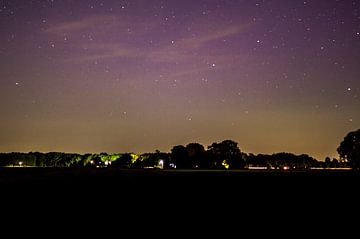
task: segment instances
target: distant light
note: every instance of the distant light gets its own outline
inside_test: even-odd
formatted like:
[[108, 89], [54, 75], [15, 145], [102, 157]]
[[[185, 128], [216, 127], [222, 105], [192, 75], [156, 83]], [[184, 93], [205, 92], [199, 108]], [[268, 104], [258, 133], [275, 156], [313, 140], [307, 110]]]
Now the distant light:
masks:
[[262, 166], [249, 166], [248, 169], [251, 170], [267, 170], [268, 168], [264, 166], [260, 167]]
[[163, 169], [164, 165], [164, 160], [160, 160], [159, 163], [159, 168]]
[[223, 160], [222, 165], [223, 165], [225, 169], [229, 169], [230, 165], [228, 164], [227, 164], [226, 160]]
[[21, 85], [17, 82], [14, 84], [17, 86]]
[[22, 166], [23, 162], [21, 160], [19, 163], [19, 166]]
[[94, 161], [92, 160], [89, 162], [92, 164], [94, 164]]
[[213, 62], [212, 67], [215, 67], [217, 65], [214, 63]]
[[349, 87], [346, 89], [349, 91], [351, 91], [351, 88]]
[[284, 166], [283, 169], [285, 170], [289, 170], [289, 167], [288, 166]]

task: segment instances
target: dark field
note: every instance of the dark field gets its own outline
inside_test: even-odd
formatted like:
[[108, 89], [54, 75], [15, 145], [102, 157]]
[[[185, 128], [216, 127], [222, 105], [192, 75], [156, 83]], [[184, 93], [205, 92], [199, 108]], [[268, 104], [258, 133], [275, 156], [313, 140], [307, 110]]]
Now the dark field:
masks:
[[120, 170], [107, 168], [93, 169], [51, 168], [0, 168], [0, 180], [2, 211], [7, 210], [9, 215], [19, 219], [19, 215], [28, 221], [40, 214], [43, 221], [51, 219], [72, 221], [74, 226], [80, 221], [87, 221], [91, 224], [96, 221], [109, 220], [115, 216], [114, 223], [118, 220], [135, 221], [158, 224], [159, 223], [171, 225], [174, 220], [181, 221], [183, 226], [196, 225], [201, 221], [206, 220], [214, 223], [241, 220], [251, 223], [274, 223], [278, 220], [290, 223], [294, 220], [302, 221], [304, 217], [308, 225], [312, 221], [316, 224], [327, 218], [331, 221], [339, 219], [334, 217], [335, 213], [343, 215], [355, 213], [360, 199], [359, 192], [360, 174], [350, 171], [320, 171], [298, 172], [256, 171], [205, 171], [138, 170]]
[[347, 196], [356, 195], [360, 184], [360, 173], [352, 171], [324, 171], [320, 170], [304, 171], [248, 171], [182, 170], [155, 170], [151, 169], [139, 170], [121, 170], [108, 168], [92, 169], [58, 168], [27, 168], [0, 168], [0, 185], [3, 190], [14, 191], [25, 194], [32, 192], [60, 194], [64, 196], [68, 193], [73, 196], [96, 195], [100, 193], [104, 196], [110, 196], [115, 197], [125, 195], [130, 196], [136, 194], [143, 196], [162, 196], [166, 197], [187, 195], [198, 196], [221, 194], [236, 197], [242, 193], [248, 197], [257, 196], [263, 197], [271, 195], [275, 197], [279, 195], [293, 197], [311, 195], [325, 198], [342, 195]]

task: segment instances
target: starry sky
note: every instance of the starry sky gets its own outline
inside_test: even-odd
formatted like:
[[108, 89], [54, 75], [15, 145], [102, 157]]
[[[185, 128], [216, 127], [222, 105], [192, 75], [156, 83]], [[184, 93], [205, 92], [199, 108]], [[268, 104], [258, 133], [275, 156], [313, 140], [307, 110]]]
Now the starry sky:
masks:
[[347, 133], [360, 127], [360, 0], [355, 0], [180, 0], [92, 0], [86, 1], [64, 0], [0, 0], [0, 152], [16, 151], [112, 152], [136, 152], [169, 151], [174, 145], [198, 142], [206, 146], [225, 139], [237, 140], [242, 151], [254, 153], [292, 152], [297, 154], [306, 153], [322, 161], [326, 156], [337, 157], [336, 148]]

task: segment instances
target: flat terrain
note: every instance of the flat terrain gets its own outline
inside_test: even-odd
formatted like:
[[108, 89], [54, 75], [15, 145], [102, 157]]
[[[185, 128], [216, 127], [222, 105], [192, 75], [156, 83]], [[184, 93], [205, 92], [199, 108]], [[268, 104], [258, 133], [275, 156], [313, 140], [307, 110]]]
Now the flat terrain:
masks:
[[287, 193], [296, 194], [306, 193], [323, 194], [352, 194], [359, 187], [360, 175], [358, 172], [348, 171], [325, 171], [321, 170], [301, 171], [260, 171], [236, 170], [232, 171], [228, 170], [163, 170], [155, 169], [133, 170], [124, 170], [109, 168], [90, 169], [86, 168], [32, 168], [0, 168], [0, 185], [3, 190], [37, 190], [53, 192], [70, 191], [77, 193], [84, 193], [101, 192], [111, 194], [122, 192], [166, 193], [182, 193], [191, 192], [196, 195], [201, 193], [224, 192], [236, 195], [240, 193], [272, 194], [276, 193], [281, 194]]
[[336, 212], [354, 212], [360, 200], [359, 190], [360, 174], [352, 171], [313, 171], [303, 172], [259, 171], [163, 170], [122, 170], [107, 168], [94, 169], [56, 168], [22, 168], [0, 168], [0, 201], [3, 211], [8, 210], [10, 215], [19, 218], [17, 214], [30, 219], [41, 211], [42, 218], [58, 218], [57, 214], [72, 220], [88, 218], [96, 221], [102, 218], [134, 218], [131, 220], [154, 220], [159, 217], [165, 222], [170, 218], [177, 220], [181, 216], [193, 221], [210, 219], [216, 215], [215, 221], [229, 220], [235, 216], [247, 221], [252, 216], [254, 221], [269, 220], [275, 220], [273, 215], [282, 215], [282, 220], [287, 222], [287, 218], [313, 220], [317, 223], [320, 221], [319, 216], [326, 218], [328, 213], [332, 215]]

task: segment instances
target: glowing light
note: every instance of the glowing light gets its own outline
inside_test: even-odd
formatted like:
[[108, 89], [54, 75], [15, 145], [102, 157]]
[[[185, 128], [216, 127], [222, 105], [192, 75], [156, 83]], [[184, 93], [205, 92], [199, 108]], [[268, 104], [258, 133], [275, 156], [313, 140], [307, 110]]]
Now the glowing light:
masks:
[[268, 168], [267, 167], [255, 166], [249, 166], [248, 169], [251, 170], [267, 170]]
[[140, 156], [136, 154], [132, 153], [130, 154], [131, 158], [131, 162], [134, 163], [140, 158]]
[[164, 160], [160, 160], [158, 164], [159, 168], [162, 169], [164, 168]]
[[230, 164], [229, 166], [226, 161], [225, 159], [222, 163], [222, 165], [223, 165], [225, 169], [229, 169]]

